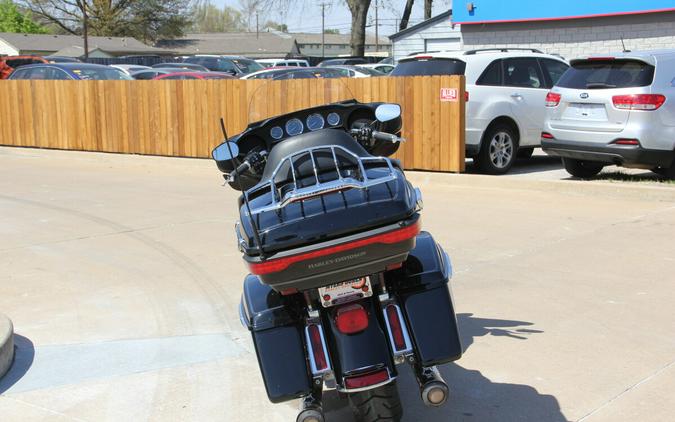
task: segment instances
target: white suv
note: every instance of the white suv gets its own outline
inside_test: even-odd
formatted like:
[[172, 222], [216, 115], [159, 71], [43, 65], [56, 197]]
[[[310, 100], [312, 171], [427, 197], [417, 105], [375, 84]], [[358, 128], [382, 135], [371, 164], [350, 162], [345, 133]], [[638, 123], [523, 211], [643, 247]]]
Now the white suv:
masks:
[[532, 155], [533, 149], [541, 145], [540, 138], [546, 114], [545, 99], [549, 90], [569, 67], [562, 58], [532, 49], [515, 49], [500, 48], [468, 51], [421, 53], [401, 59], [390, 75], [395, 76], [433, 75], [464, 75], [466, 79], [466, 90], [470, 99], [466, 106], [466, 156], [472, 158], [484, 172], [491, 174], [503, 174], [508, 172], [517, 157], [528, 158]]

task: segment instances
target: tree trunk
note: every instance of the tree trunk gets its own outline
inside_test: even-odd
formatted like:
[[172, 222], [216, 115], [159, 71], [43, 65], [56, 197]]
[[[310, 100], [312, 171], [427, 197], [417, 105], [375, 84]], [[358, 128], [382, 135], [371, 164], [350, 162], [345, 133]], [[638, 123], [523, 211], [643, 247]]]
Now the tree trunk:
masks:
[[365, 48], [365, 37], [366, 33], [365, 31], [367, 16], [371, 0], [346, 0], [352, 15], [351, 34], [351, 39], [350, 43], [352, 56], [364, 56]]
[[406, 0], [406, 4], [403, 13], [399, 27], [399, 31], [403, 31], [407, 28], [412, 10], [414, 4], [414, 0]]
[[430, 19], [432, 14], [432, 6], [433, 0], [425, 0], [424, 7], [424, 19]]

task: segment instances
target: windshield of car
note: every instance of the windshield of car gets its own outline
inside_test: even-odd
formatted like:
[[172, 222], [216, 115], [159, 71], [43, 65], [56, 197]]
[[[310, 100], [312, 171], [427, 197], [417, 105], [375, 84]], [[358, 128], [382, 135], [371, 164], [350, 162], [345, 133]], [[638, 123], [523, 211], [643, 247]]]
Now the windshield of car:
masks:
[[570, 68], [566, 71], [558, 81], [556, 85], [563, 88], [582, 89], [607, 89], [637, 87], [648, 86], [652, 83], [654, 75], [654, 67], [644, 62], [636, 60], [616, 59], [593, 59], [574, 62]]
[[128, 75], [119, 69], [113, 68], [89, 68], [86, 67], [82, 68], [70, 68], [69, 70], [73, 73], [78, 76], [79, 79], [88, 80], [134, 80]]
[[265, 69], [261, 65], [253, 60], [247, 59], [232, 59], [236, 66], [244, 73], [250, 73]]
[[428, 59], [417, 59], [400, 61], [394, 69], [389, 75], [394, 76], [423, 76], [446, 75], [464, 75], [466, 63], [459, 59], [443, 58], [432, 58]]
[[360, 67], [359, 66], [356, 70], [359, 72], [367, 74], [371, 76], [382, 76], [386, 75], [384, 73], [372, 68]]

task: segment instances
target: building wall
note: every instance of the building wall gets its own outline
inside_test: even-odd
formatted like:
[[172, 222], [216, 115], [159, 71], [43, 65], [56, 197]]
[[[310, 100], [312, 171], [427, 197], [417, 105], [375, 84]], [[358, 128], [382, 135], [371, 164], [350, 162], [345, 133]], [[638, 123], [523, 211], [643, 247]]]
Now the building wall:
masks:
[[568, 59], [587, 54], [603, 54], [623, 50], [621, 39], [623, 37], [626, 48], [634, 51], [649, 49], [675, 48], [675, 12], [663, 12], [659, 13], [551, 21], [462, 25], [464, 49], [504, 47], [536, 48], [548, 53], [557, 53]]
[[[346, 44], [325, 44], [325, 57], [333, 57], [350, 55], [351, 49], [350, 45]], [[320, 43], [314, 44], [306, 43], [308, 44], [299, 44], [300, 50], [301, 53], [308, 56], [320, 57], [322, 54], [322, 47]], [[367, 44], [365, 47], [365, 53], [371, 53], [376, 52], [376, 46], [373, 44]], [[382, 52], [389, 52], [391, 47], [389, 44], [381, 44], [377, 51]]]
[[393, 46], [393, 54], [395, 61], [416, 52], [421, 52], [425, 51], [426, 39], [459, 39], [461, 47], [462, 34], [459, 25], [453, 25], [449, 19], [430, 26], [421, 28], [411, 33], [405, 34], [396, 39], [392, 40]]
[[0, 55], [17, 55], [19, 52], [14, 47], [10, 45], [2, 39], [0, 39]]

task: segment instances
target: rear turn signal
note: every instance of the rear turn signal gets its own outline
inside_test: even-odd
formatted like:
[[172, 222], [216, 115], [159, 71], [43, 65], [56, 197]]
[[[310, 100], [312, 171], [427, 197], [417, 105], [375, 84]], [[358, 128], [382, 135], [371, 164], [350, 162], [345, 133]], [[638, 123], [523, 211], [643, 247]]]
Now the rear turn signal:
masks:
[[316, 368], [312, 368], [317, 372], [324, 370], [328, 368], [328, 363], [326, 359], [326, 355], [323, 344], [321, 331], [318, 325], [313, 324], [308, 326], [308, 331], [310, 343], [311, 343], [312, 355]]
[[402, 323], [399, 316], [396, 306], [392, 305], [388, 305], [386, 309], [386, 313], [394, 343], [395, 351], [398, 352], [405, 350], [407, 347], [405, 339], [403, 332]]
[[343, 334], [354, 334], [365, 330], [369, 324], [368, 315], [365, 309], [360, 304], [353, 304], [351, 305], [343, 306], [337, 310], [337, 314], [335, 318], [336, 328]]
[[558, 94], [553, 92], [549, 92], [546, 97], [545, 103], [546, 107], [556, 107], [559, 105], [561, 98], [561, 94]]
[[345, 378], [345, 387], [348, 389], [354, 389], [367, 387], [385, 382], [385, 381], [389, 380], [388, 370], [384, 369], [373, 373], [357, 376]]
[[541, 138], [544, 139], [554, 139], [554, 136], [551, 134], [547, 132], [542, 132], [541, 134]]
[[611, 97], [615, 108], [625, 110], [632, 110], [651, 111], [656, 110], [661, 107], [666, 100], [665, 96], [658, 94], [634, 94], [630, 95], [620, 95]]

